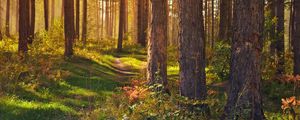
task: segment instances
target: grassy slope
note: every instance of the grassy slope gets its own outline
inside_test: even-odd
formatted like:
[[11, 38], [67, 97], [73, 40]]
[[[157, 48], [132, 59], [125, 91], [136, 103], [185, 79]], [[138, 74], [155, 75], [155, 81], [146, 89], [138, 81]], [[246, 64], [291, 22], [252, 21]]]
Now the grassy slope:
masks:
[[[51, 69], [62, 71], [62, 79], [53, 83], [46, 83], [35, 88], [27, 84], [21, 85], [12, 91], [0, 96], [0, 116], [1, 120], [47, 120], [81, 119], [87, 117], [90, 112], [104, 104], [106, 98], [116, 92], [116, 88], [128, 83], [128, 79], [137, 73], [140, 67], [144, 63], [140, 59], [144, 59], [145, 55], [142, 53], [135, 53], [134, 51], [130, 51], [119, 54], [108, 54], [114, 52], [110, 51], [106, 51], [107, 54], [101, 55], [93, 50], [89, 52], [82, 52], [70, 59], [66, 60], [59, 57], [52, 62], [56, 65]], [[119, 60], [124, 68], [118, 68], [118, 66], [114, 65], [116, 60]]]

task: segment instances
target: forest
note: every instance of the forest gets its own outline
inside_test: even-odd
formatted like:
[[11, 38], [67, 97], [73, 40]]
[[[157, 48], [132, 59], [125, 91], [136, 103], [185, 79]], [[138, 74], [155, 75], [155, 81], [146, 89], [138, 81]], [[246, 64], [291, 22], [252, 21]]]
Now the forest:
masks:
[[300, 120], [300, 0], [0, 0], [0, 120]]

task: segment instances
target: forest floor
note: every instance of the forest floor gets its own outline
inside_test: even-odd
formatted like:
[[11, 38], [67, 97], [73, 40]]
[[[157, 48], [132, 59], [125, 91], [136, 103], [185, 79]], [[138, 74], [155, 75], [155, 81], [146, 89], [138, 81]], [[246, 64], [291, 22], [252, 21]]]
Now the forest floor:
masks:
[[[80, 119], [84, 120], [89, 119], [107, 119], [111, 115], [103, 115], [102, 110], [112, 106], [106, 106], [112, 96], [118, 94], [123, 94], [121, 88], [130, 84], [131, 80], [136, 79], [143, 81], [145, 78], [146, 56], [147, 54], [144, 48], [136, 46], [129, 46], [125, 47], [123, 52], [117, 53], [112, 49], [100, 50], [98, 46], [90, 45], [93, 47], [75, 49], [76, 55], [70, 58], [66, 58], [62, 57], [62, 51], [58, 54], [54, 53], [39, 55], [29, 55], [28, 60], [24, 65], [12, 56], [17, 55], [8, 49], [17, 47], [11, 47], [4, 50], [9, 52], [4, 52], [0, 51], [0, 60], [6, 69], [0, 70], [0, 82], [7, 83], [1, 79], [6, 80], [6, 76], [12, 75], [12, 80], [18, 79], [13, 87], [4, 92], [0, 91], [0, 120], [72, 120]], [[284, 119], [281, 108], [281, 99], [295, 95], [298, 97], [300, 96], [300, 91], [295, 91], [292, 84], [283, 84], [265, 79], [262, 86], [264, 106], [264, 111], [268, 119]], [[218, 81], [211, 77], [212, 73], [208, 72], [207, 76], [208, 88], [208, 98], [212, 119], [218, 119], [222, 112], [226, 101], [226, 91], [228, 84], [226, 80]], [[175, 49], [170, 49], [168, 59], [168, 73], [169, 85], [172, 95], [178, 95], [178, 73], [179, 69], [177, 59], [178, 55]], [[109, 108], [113, 111], [119, 110], [118, 108]], [[123, 111], [120, 110], [121, 116], [112, 116], [115, 117], [122, 117]], [[157, 109], [152, 107], [156, 107], [150, 105], [149, 109]], [[27, 67], [24, 73], [23, 67]], [[34, 75], [32, 76], [28, 75], [27, 72]], [[15, 46], [17, 43], [11, 43]], [[116, 102], [125, 102], [120, 100]]]
[[[138, 75], [142, 66], [144, 66], [145, 55], [135, 55], [124, 52], [118, 55], [114, 54], [99, 54], [93, 59], [89, 59], [83, 56], [75, 56], [69, 59], [65, 59], [58, 57], [51, 62], [56, 65], [50, 71], [59, 71], [61, 75], [61, 79], [54, 82], [45, 81], [36, 85], [22, 85], [10, 91], [0, 95], [0, 116], [1, 120], [62, 120], [85, 119], [92, 119], [90, 115], [91, 112], [105, 104], [106, 98], [118, 92], [118, 88], [124, 86], [129, 83], [130, 78]], [[96, 59], [100, 57], [101, 55], [101, 59]]]

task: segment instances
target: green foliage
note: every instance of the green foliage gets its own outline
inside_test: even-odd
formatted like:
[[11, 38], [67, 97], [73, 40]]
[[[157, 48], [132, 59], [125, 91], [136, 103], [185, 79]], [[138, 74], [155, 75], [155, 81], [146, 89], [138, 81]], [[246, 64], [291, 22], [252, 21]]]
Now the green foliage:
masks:
[[208, 81], [215, 82], [219, 82], [227, 80], [229, 80], [229, 76], [230, 60], [231, 46], [227, 43], [221, 41], [216, 43], [215, 50], [212, 57], [210, 61], [210, 63], [207, 69], [206, 68], [207, 73]]

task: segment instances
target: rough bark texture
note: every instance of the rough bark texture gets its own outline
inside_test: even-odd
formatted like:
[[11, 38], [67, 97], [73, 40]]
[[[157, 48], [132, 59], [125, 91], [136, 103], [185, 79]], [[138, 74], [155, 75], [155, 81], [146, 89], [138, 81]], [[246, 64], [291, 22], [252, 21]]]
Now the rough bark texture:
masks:
[[34, 38], [35, 26], [35, 0], [30, 0], [30, 26], [28, 43], [31, 44], [32, 44]]
[[232, 19], [232, 0], [221, 0], [220, 3], [220, 16], [219, 33], [219, 40], [223, 40], [228, 41], [230, 40], [231, 23]]
[[152, 0], [151, 15], [151, 21], [149, 24], [150, 27], [148, 45], [148, 63], [147, 78], [150, 84], [155, 84], [157, 83], [162, 84], [166, 87], [168, 82], [167, 81], [167, 40], [168, 16], [168, 0]]
[[79, 39], [80, 27], [80, 0], [76, 0], [76, 23], [75, 28], [76, 26], [75, 31], [75, 38], [78, 39]]
[[277, 70], [276, 74], [279, 75], [283, 75], [285, 71], [284, 68], [285, 61], [284, 58], [284, 53], [285, 49], [284, 44], [284, 0], [277, 0], [277, 12], [276, 10], [277, 15], [276, 15], [278, 20], [277, 27], [276, 25], [277, 33], [276, 48], [277, 58], [278, 56], [277, 65]]
[[48, 0], [44, 0], [44, 14], [45, 26], [45, 30], [48, 31], [49, 29], [49, 1]]
[[293, 16], [294, 20], [292, 21], [294, 21], [293, 26], [293, 34], [292, 32], [293, 38], [292, 40], [293, 42], [294, 61], [294, 75], [300, 75], [300, 0], [294, 0], [294, 6], [293, 4], [294, 9], [293, 12], [294, 10]]
[[125, 19], [124, 21], [125, 17], [125, 0], [120, 0], [120, 7], [119, 11], [120, 9], [119, 13], [120, 11], [119, 15], [120, 13], [119, 20], [119, 28], [118, 39], [118, 43], [117, 48], [118, 52], [121, 52], [122, 50], [123, 36], [125, 24], [124, 25]]
[[[85, 46], [86, 45], [87, 33], [87, 0], [83, 0], [83, 11], [82, 26], [82, 37], [83, 45]], [[98, 20], [97, 22], [99, 22]], [[99, 33], [98, 34], [99, 36]]]
[[29, 36], [29, 16], [30, 18], [29, 13], [29, 0], [20, 0], [19, 3], [20, 8], [19, 11], [20, 15], [19, 13], [19, 26], [20, 24], [19, 31], [19, 38], [18, 49], [19, 53], [26, 53], [28, 49], [27, 42], [27, 40]]
[[203, 100], [206, 99], [207, 93], [206, 85], [205, 64], [205, 44], [204, 29], [203, 16], [202, 12], [197, 11], [202, 11], [203, 1], [201, 0], [179, 0], [179, 8], [180, 30], [179, 47], [180, 55], [179, 53], [180, 73], [180, 94], [191, 99], [199, 99]]
[[74, 0], [64, 0], [64, 12], [65, 18], [64, 16], [64, 21], [65, 25], [64, 23], [65, 40], [65, 56], [69, 57], [73, 55], [73, 43], [75, 35], [74, 32], [75, 34], [74, 21]]
[[6, 36], [8, 36], [9, 38], [10, 34], [10, 0], [7, 0], [6, 9], [6, 17], [5, 28], [5, 32]]
[[264, 0], [234, 0], [234, 7], [233, 30], [232, 53], [231, 58], [230, 81], [230, 92], [222, 119], [229, 120], [235, 119], [256, 120], [260, 120], [264, 119], [264, 116], [262, 108], [261, 85], [261, 54], [263, 45], [263, 41], [264, 13], [263, 14], [264, 6]]
[[139, 0], [138, 3], [138, 43], [142, 45], [142, 46], [146, 46], [147, 36], [148, 23], [149, 19], [148, 21], [149, 11], [149, 0]]

